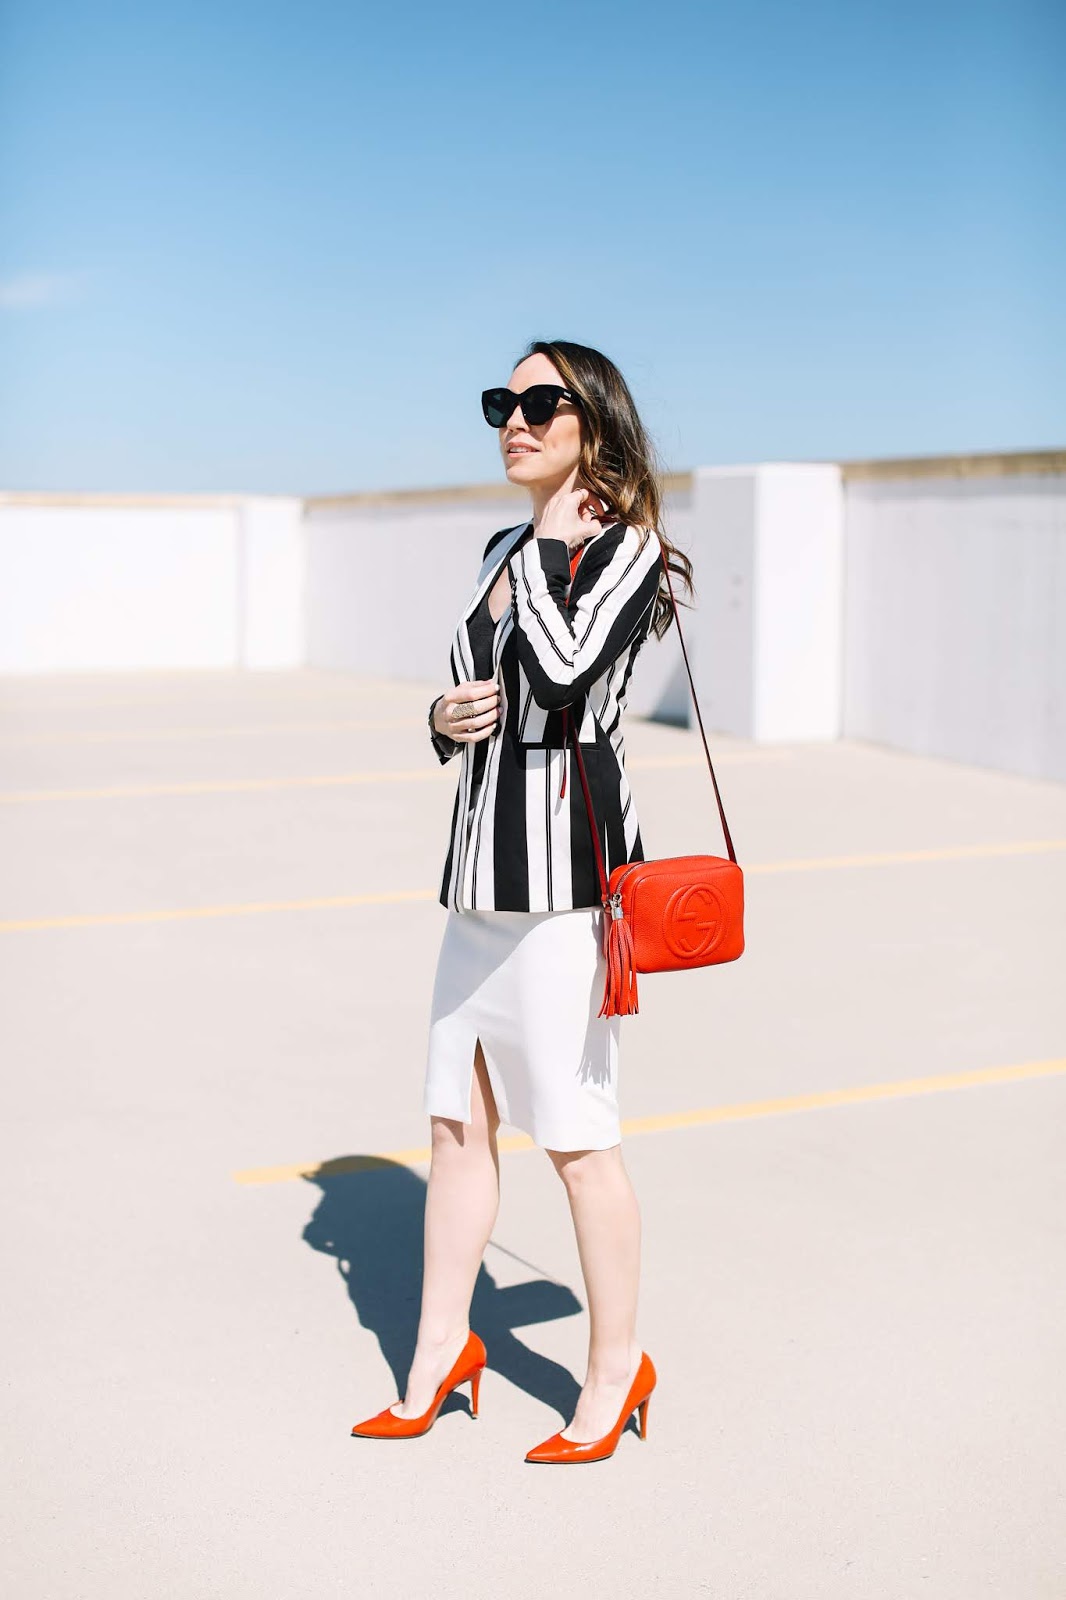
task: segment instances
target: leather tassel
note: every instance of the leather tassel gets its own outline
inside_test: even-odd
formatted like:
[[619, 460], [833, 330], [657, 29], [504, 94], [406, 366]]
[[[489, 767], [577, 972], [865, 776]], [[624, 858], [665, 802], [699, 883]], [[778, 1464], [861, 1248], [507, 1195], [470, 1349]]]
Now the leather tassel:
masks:
[[606, 914], [609, 921], [607, 940], [607, 969], [603, 1001], [599, 1014], [603, 1016], [636, 1014], [638, 1010], [637, 977], [632, 932], [625, 917], [612, 918], [608, 909]]
[[565, 798], [566, 788], [567, 764], [567, 710], [565, 706], [562, 710], [562, 778], [559, 799]]

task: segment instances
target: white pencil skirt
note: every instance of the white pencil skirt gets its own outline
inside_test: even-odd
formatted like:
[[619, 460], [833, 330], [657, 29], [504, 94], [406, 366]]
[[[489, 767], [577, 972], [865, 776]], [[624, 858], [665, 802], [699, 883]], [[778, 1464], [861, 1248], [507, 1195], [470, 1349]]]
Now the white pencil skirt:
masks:
[[542, 1148], [565, 1151], [606, 1148], [620, 1143], [617, 1079], [620, 1016], [599, 1017], [607, 966], [601, 942], [603, 909], [596, 907], [546, 912], [449, 910], [438, 958], [432, 999], [423, 1107], [428, 1114], [470, 1123], [476, 1040], [480, 1038], [500, 1120], [528, 1134]]

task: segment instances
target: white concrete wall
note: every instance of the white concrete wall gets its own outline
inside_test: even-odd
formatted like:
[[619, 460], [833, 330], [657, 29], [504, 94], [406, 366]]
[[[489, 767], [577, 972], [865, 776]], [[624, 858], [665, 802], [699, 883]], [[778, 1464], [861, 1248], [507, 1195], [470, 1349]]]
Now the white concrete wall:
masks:
[[847, 543], [844, 732], [901, 748], [1045, 778], [1066, 780], [1066, 476], [1000, 476], [849, 481], [846, 489]]
[[236, 538], [238, 604], [237, 617], [237, 661], [245, 667], [259, 669], [289, 668], [305, 664], [307, 644], [306, 545], [302, 500], [258, 497], [243, 500], [239, 508]]
[[351, 671], [370, 676], [451, 683], [448, 654], [456, 615], [469, 594], [488, 538], [495, 530], [516, 524], [525, 515], [524, 502], [502, 500], [478, 502], [308, 504], [306, 515], [307, 567], [307, 662], [312, 666]]
[[689, 650], [706, 725], [756, 740], [826, 740], [840, 732], [844, 534], [840, 472], [836, 464], [770, 463], [746, 467], [698, 469], [694, 477], [693, 540], [701, 605]]
[[[669, 536], [694, 562], [695, 604], [681, 606], [681, 620], [707, 727], [763, 740], [835, 738], [840, 722], [842, 535], [840, 473], [834, 464], [772, 464], [753, 467], [697, 470], [691, 486], [666, 494], [663, 523]], [[459, 502], [309, 504], [307, 510], [308, 660], [312, 665], [450, 685], [448, 653], [455, 616], [468, 595], [489, 536], [529, 515], [524, 497]], [[638, 657], [629, 688], [630, 711], [686, 725], [695, 723], [677, 632], [672, 627], [663, 639], [650, 638]], [[405, 589], [382, 602], [388, 569], [411, 574]]]
[[[1044, 455], [909, 463], [771, 463], [701, 470], [675, 480], [666, 498], [665, 529], [695, 563], [696, 604], [680, 612], [708, 728], [760, 740], [831, 740], [841, 732], [901, 748], [1066, 781], [1066, 469], [1062, 456]], [[310, 502], [270, 497], [136, 497], [0, 495], [0, 672], [314, 666], [447, 685], [450, 635], [490, 534], [527, 516], [528, 502], [501, 489]], [[629, 688], [632, 712], [687, 724], [694, 723], [676, 630], [642, 650]]]
[[[309, 503], [306, 511], [308, 664], [369, 675], [451, 685], [449, 653], [455, 619], [470, 593], [490, 535], [529, 517], [527, 499], [501, 497], [464, 502], [368, 503]], [[629, 707], [639, 715], [658, 715], [685, 725], [689, 695], [674, 630], [662, 642], [651, 638], [639, 655], [630, 684]], [[676, 542], [686, 548], [691, 540], [689, 495], [682, 493], [668, 497], [667, 523]]]
[[11, 496], [0, 502], [0, 672], [294, 666], [304, 655], [302, 504], [296, 500], [185, 499], [113, 501]]

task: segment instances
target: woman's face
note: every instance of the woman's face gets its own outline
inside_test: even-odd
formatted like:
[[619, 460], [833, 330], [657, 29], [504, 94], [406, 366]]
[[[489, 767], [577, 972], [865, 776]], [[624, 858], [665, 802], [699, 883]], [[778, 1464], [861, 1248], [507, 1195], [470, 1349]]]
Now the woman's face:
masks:
[[[499, 442], [508, 480], [517, 485], [554, 490], [563, 486], [580, 461], [581, 428], [580, 415], [573, 402], [563, 399], [547, 423], [532, 427], [527, 425], [519, 406], [499, 432]], [[519, 394], [533, 384], [549, 383], [566, 387], [565, 381], [548, 357], [536, 352], [517, 365], [507, 383], [512, 392]]]

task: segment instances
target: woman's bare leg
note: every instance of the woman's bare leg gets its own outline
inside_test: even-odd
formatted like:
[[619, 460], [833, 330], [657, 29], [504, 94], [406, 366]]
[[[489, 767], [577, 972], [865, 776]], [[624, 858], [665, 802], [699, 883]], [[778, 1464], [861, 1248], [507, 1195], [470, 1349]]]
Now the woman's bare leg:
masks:
[[419, 1329], [404, 1401], [392, 1408], [399, 1416], [420, 1415], [427, 1409], [436, 1390], [461, 1351], [469, 1332], [469, 1310], [477, 1275], [499, 1209], [498, 1115], [479, 1038], [475, 1047], [470, 1123], [432, 1117], [432, 1157], [426, 1197], [424, 1232], [424, 1268]]
[[615, 1423], [639, 1365], [642, 1350], [635, 1337], [639, 1280], [641, 1227], [636, 1197], [623, 1161], [621, 1144], [607, 1149], [572, 1152], [547, 1151], [566, 1188], [574, 1224], [589, 1310], [590, 1324], [588, 1370], [574, 1416], [563, 1435], [578, 1442], [602, 1438]]

